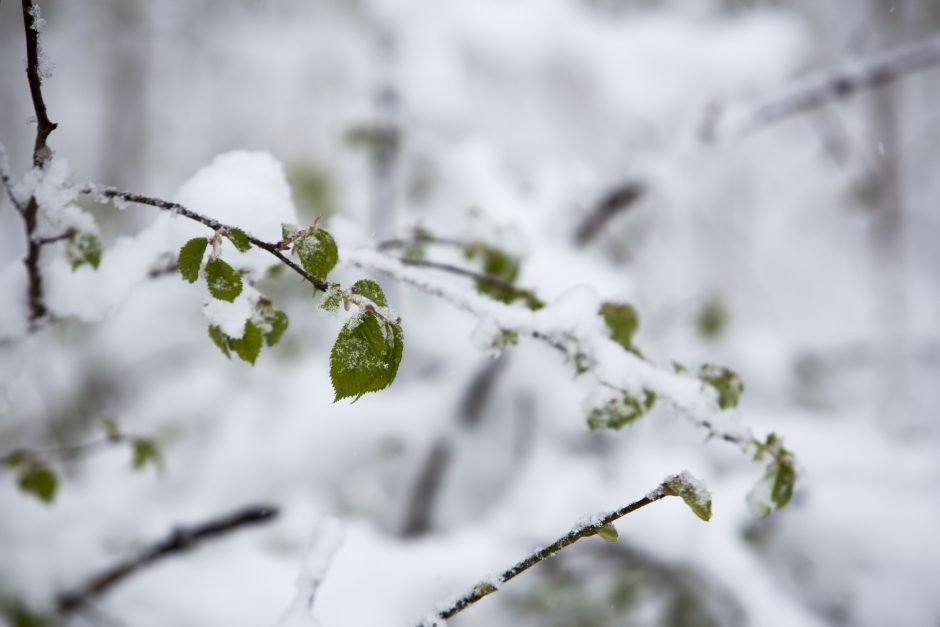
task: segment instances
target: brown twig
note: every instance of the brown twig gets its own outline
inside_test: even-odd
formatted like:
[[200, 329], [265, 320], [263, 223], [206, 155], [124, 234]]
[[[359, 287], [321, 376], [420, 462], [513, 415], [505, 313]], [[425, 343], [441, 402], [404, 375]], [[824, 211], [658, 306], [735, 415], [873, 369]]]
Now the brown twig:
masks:
[[57, 610], [60, 616], [65, 616], [79, 609], [104, 594], [129, 577], [159, 561], [187, 551], [205, 541], [225, 535], [244, 527], [268, 523], [278, 515], [278, 508], [267, 505], [245, 507], [232, 513], [197, 525], [176, 528], [167, 537], [145, 549], [137, 556], [118, 563], [95, 575], [77, 589], [60, 594], [57, 599]]
[[[190, 210], [181, 204], [118, 189], [111, 187], [105, 187], [94, 185], [86, 185], [79, 189], [79, 193], [148, 205], [183, 216], [189, 219], [200, 223], [214, 230], [230, 230], [236, 228]], [[247, 234], [251, 243], [276, 257], [283, 263], [310, 283], [319, 291], [328, 291], [329, 283], [311, 274], [284, 254], [280, 244], [268, 242]]]
[[579, 525], [551, 544], [532, 553], [515, 564], [493, 579], [482, 580], [471, 589], [444, 608], [433, 614], [436, 619], [447, 620], [483, 598], [497, 591], [500, 586], [544, 560], [581, 539], [595, 535], [604, 527], [625, 516], [665, 497], [673, 494], [666, 486], [664, 481], [658, 488], [642, 498], [626, 506], [594, 519], [590, 523]]
[[[42, 78], [40, 67], [40, 52], [39, 31], [41, 27], [41, 18], [38, 4], [33, 0], [22, 0], [22, 7], [27, 53], [27, 77], [37, 125], [33, 154], [33, 167], [41, 169], [51, 156], [47, 143], [48, 136], [56, 129], [57, 125], [49, 119], [41, 88]], [[45, 316], [47, 311], [43, 295], [43, 280], [39, 267], [39, 260], [42, 245], [32, 239], [36, 229], [39, 207], [35, 195], [32, 195], [21, 212], [24, 221], [27, 243], [27, 254], [24, 260], [28, 277], [28, 299], [30, 310], [30, 319], [35, 322]]]

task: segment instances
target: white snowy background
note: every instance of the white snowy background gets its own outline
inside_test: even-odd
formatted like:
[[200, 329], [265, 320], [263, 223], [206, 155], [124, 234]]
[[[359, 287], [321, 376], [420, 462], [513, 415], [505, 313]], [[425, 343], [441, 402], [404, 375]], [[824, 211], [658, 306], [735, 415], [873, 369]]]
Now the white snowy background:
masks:
[[[936, 69], [760, 130], [740, 141], [706, 145], [700, 131], [714, 107], [745, 106], [816, 70], [838, 67], [940, 30], [940, 13], [929, 0], [801, 2], [586, 0], [299, 0], [176, 2], [60, 0], [43, 2], [45, 54], [54, 67], [43, 88], [56, 130], [49, 141], [74, 182], [94, 181], [179, 201], [274, 241], [284, 220], [309, 224], [320, 214], [341, 245], [336, 279], [348, 284], [364, 274], [343, 261], [344, 251], [424, 225], [440, 236], [496, 241], [524, 259], [519, 281], [550, 303], [580, 287], [600, 299], [626, 299], [640, 310], [639, 346], [654, 362], [726, 363], [746, 381], [739, 417], [758, 434], [776, 431], [798, 458], [800, 478], [792, 504], [768, 520], [755, 519], [744, 498], [763, 470], [730, 445], [712, 440], [666, 406], [619, 432], [589, 432], [584, 419], [585, 386], [553, 350], [525, 337], [496, 362], [479, 347], [476, 319], [406, 285], [378, 276], [403, 322], [406, 348], [398, 378], [389, 390], [334, 405], [327, 356], [344, 317], [321, 313], [308, 288], [289, 273], [257, 284], [291, 319], [282, 344], [262, 353], [256, 365], [226, 360], [206, 336], [205, 292], [172, 274], [150, 279], [147, 272], [202, 228], [146, 207], [81, 204], [96, 217], [106, 247], [100, 270], [70, 270], [59, 248], [43, 252], [48, 306], [64, 320], [28, 335], [22, 223], [4, 193], [0, 208], [0, 451], [78, 444], [99, 437], [95, 420], [110, 415], [128, 432], [155, 435], [163, 445], [164, 469], [133, 472], [125, 446], [55, 465], [63, 481], [51, 507], [19, 492], [12, 472], [0, 469], [0, 596], [41, 609], [97, 571], [185, 523], [194, 523], [250, 503], [275, 503], [283, 513], [273, 524], [236, 533], [146, 570], [100, 600], [98, 619], [129, 626], [272, 626], [290, 607], [305, 559], [319, 573], [323, 556], [306, 553], [314, 530], [325, 525], [338, 544], [307, 623], [326, 627], [414, 625], [455, 594], [565, 532], [582, 516], [625, 505], [684, 467], [709, 484], [715, 516], [705, 524], [672, 498], [619, 521], [620, 541], [583, 540], [453, 619], [453, 625], [923, 626], [940, 624], [940, 454], [940, 389], [940, 206], [940, 74]], [[0, 135], [18, 179], [30, 166], [33, 137], [19, 2], [0, 4]], [[582, 247], [573, 232], [602, 196], [627, 180], [643, 180], [648, 192]], [[426, 530], [403, 534], [418, 478], [435, 444], [451, 450]], [[349, 139], [376, 124], [397, 126], [399, 149], [387, 173], [370, 166], [369, 148]], [[462, 418], [473, 381], [492, 368], [496, 376], [472, 427]], [[702, 337], [695, 320], [709, 301], [722, 303], [728, 323], [718, 338]], [[900, 227], [886, 228], [880, 190], [895, 183], [902, 192]], [[260, 273], [270, 261], [259, 254], [245, 264]], [[473, 285], [458, 277], [432, 275], [469, 291]], [[435, 258], [463, 263], [459, 256], [432, 248]]]

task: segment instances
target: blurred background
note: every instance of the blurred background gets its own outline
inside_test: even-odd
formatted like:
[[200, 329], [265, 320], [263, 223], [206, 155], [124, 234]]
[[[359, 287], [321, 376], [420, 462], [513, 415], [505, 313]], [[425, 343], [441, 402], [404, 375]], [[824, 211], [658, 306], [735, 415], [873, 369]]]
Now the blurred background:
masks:
[[[140, 573], [71, 625], [272, 625], [288, 603], [310, 531], [325, 514], [341, 518], [346, 534], [314, 609], [325, 627], [413, 625], [436, 604], [562, 534], [581, 516], [627, 504], [684, 467], [707, 482], [714, 495], [714, 518], [705, 525], [678, 503], [662, 502], [622, 520], [616, 545], [590, 538], [541, 565], [451, 621], [457, 626], [940, 626], [940, 544], [934, 531], [940, 523], [940, 323], [940, 70], [926, 70], [722, 141], [708, 140], [709, 131], [813, 73], [850, 68], [891, 47], [925, 41], [940, 30], [940, 6], [929, 0], [694, 0], [208, 0], [200, 2], [45, 0], [44, 52], [54, 67], [43, 89], [56, 130], [49, 143], [70, 164], [73, 177], [167, 198], [218, 153], [239, 149], [268, 151], [284, 165], [300, 224], [320, 218], [342, 242], [407, 237], [417, 225], [438, 235], [494, 242], [520, 259], [518, 282], [548, 302], [583, 284], [604, 299], [627, 299], [640, 311], [639, 347], [658, 364], [716, 362], [735, 368], [747, 385], [739, 413], [758, 434], [776, 430], [797, 456], [801, 478], [790, 507], [766, 520], [753, 517], [744, 496], [763, 471], [728, 444], [711, 441], [666, 406], [619, 432], [591, 432], [584, 421], [584, 388], [552, 350], [528, 340], [494, 359], [474, 345], [475, 320], [444, 303], [379, 277], [404, 323], [405, 351], [398, 379], [388, 391], [333, 405], [327, 355], [343, 319], [326, 315], [293, 277], [264, 277], [258, 287], [291, 316], [286, 338], [254, 365], [224, 359], [207, 337], [198, 294], [150, 257], [139, 277], [80, 268], [73, 277], [98, 295], [77, 293], [48, 251], [50, 307], [64, 319], [32, 336], [24, 333], [23, 227], [5, 194], [0, 199], [0, 456], [16, 448], [45, 449], [96, 440], [103, 417], [157, 442], [163, 463], [134, 472], [127, 448], [114, 446], [54, 462], [62, 483], [51, 506], [19, 491], [12, 471], [0, 470], [0, 603], [11, 626], [18, 612], [48, 610], [56, 595], [184, 522], [198, 521], [246, 503], [277, 503], [284, 511], [276, 523], [229, 537]], [[0, 3], [0, 135], [16, 178], [29, 168], [34, 136], [19, 2]], [[151, 207], [116, 208], [81, 199], [100, 227], [105, 247], [154, 252], [140, 241], [158, 215]], [[432, 249], [432, 258], [473, 266], [457, 254]], [[362, 274], [342, 266], [335, 277], [346, 284]]]

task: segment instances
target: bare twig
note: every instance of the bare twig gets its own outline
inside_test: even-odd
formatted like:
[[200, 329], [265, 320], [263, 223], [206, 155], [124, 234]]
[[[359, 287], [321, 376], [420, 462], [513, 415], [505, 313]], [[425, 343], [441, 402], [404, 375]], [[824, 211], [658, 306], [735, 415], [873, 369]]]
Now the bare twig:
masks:
[[450, 264], [421, 259], [413, 259], [401, 258], [400, 261], [407, 265], [428, 268], [470, 278], [480, 283], [500, 290], [508, 295], [529, 298], [533, 297], [531, 290], [520, 288], [510, 283], [494, 277], [461, 267]]
[[[37, 126], [33, 154], [33, 166], [40, 169], [52, 155], [46, 143], [49, 136], [58, 126], [49, 119], [41, 88], [42, 81], [39, 34], [42, 24], [42, 20], [38, 4], [33, 0], [22, 0], [22, 7], [27, 53], [27, 75]], [[28, 276], [28, 299], [30, 310], [30, 319], [35, 322], [45, 316], [47, 311], [43, 295], [43, 281], [39, 266], [39, 260], [42, 245], [33, 240], [33, 235], [36, 229], [39, 206], [36, 198], [33, 194], [22, 211], [27, 242], [27, 254], [24, 260]]]
[[931, 68], [940, 64], [940, 35], [917, 43], [891, 49], [881, 54], [849, 66], [812, 77], [795, 85], [747, 110], [732, 116], [732, 120], [722, 123], [720, 114], [705, 127], [703, 134], [707, 138], [740, 138], [783, 119], [848, 97], [862, 90], [876, 88], [902, 78], [911, 73]]
[[602, 197], [579, 225], [575, 233], [575, 240], [578, 245], [584, 246], [591, 242], [611, 219], [620, 213], [632, 207], [646, 193], [646, 185], [639, 180], [630, 180], [615, 187]]
[[603, 528], [623, 517], [665, 497], [674, 494], [667, 486], [668, 478], [659, 487], [640, 499], [624, 507], [601, 516], [594, 517], [591, 522], [580, 524], [548, 546], [535, 551], [506, 570], [496, 577], [480, 581], [471, 589], [444, 608], [433, 614], [434, 618], [441, 620], [447, 620], [488, 595], [498, 590], [500, 586], [544, 560], [581, 539], [595, 535]]
[[138, 556], [118, 563], [91, 577], [87, 583], [72, 591], [65, 592], [59, 595], [57, 601], [57, 610], [60, 615], [64, 616], [78, 610], [90, 602], [106, 593], [112, 588], [134, 574], [162, 560], [187, 551], [207, 540], [222, 536], [244, 527], [268, 523], [278, 515], [278, 510], [275, 506], [263, 505], [259, 506], [249, 506], [224, 516], [200, 524], [175, 529], [165, 538], [142, 551]]
[[[181, 204], [118, 189], [94, 185], [86, 185], [80, 188], [79, 193], [148, 205], [183, 216], [189, 219], [200, 223], [214, 230], [230, 230], [236, 228], [190, 210]], [[311, 274], [284, 254], [280, 244], [268, 242], [247, 234], [249, 240], [252, 244], [276, 257], [283, 263], [310, 283], [319, 291], [326, 291], [329, 287], [329, 283]]]
[[39, 246], [44, 246], [48, 245], [71, 238], [76, 234], [76, 230], [73, 228], [69, 228], [64, 232], [56, 236], [53, 236], [41, 238], [36, 238], [35, 241]]

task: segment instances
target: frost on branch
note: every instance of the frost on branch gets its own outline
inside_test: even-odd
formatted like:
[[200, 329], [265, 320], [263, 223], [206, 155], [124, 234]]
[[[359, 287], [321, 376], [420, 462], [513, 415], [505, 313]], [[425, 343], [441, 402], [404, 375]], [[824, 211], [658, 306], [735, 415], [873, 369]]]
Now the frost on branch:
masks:
[[342, 540], [342, 526], [339, 520], [332, 518], [327, 518], [321, 521], [313, 535], [310, 545], [304, 557], [300, 573], [296, 582], [296, 594], [287, 611], [273, 627], [318, 627], [319, 623], [314, 617], [312, 612], [317, 592], [325, 577], [333, 557]]

